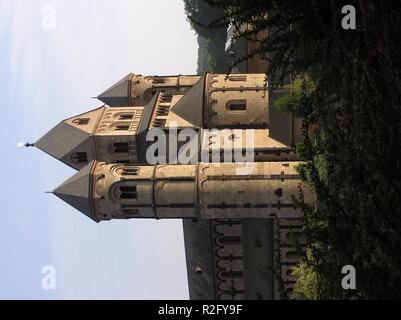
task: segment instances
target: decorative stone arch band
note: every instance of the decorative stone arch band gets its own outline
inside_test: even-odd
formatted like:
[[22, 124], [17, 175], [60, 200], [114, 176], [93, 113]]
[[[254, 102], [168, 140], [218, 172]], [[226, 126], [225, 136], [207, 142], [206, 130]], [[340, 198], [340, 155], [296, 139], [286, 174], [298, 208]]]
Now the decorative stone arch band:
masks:
[[102, 162], [93, 161], [65, 183], [54, 191], [55, 194], [97, 222], [104, 220], [134, 218], [193, 218], [208, 219], [235, 218], [299, 218], [301, 213], [294, 207], [293, 199], [302, 191], [305, 202], [311, 205], [315, 202], [313, 193], [308, 186], [300, 181], [295, 168], [300, 162], [264, 162], [254, 163], [252, 171], [245, 175], [237, 175], [236, 172], [242, 164], [232, 163], [218, 163], [183, 165], [166, 164], [153, 166], [147, 165], [141, 165], [109, 164]]

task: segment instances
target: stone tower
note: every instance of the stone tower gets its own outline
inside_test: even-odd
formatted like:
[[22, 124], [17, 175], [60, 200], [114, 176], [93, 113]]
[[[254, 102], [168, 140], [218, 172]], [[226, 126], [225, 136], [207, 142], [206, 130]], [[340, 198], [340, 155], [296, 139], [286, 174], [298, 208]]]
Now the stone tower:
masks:
[[157, 91], [173, 94], [183, 94], [197, 82], [202, 76], [191, 75], [161, 76], [148, 76], [136, 75], [131, 73], [98, 96], [99, 100], [112, 107], [131, 106], [142, 106], [148, 103]]
[[[295, 158], [291, 146], [286, 146], [269, 137], [268, 98], [265, 74], [228, 75], [208, 74], [201, 76], [142, 77], [131, 74], [98, 97], [113, 106], [106, 105], [97, 109], [72, 117], [63, 121], [36, 142], [36, 147], [78, 170], [93, 160], [111, 163], [146, 163], [145, 150], [151, 145], [146, 140], [146, 134], [151, 130], [157, 128], [165, 131], [169, 135], [169, 129], [176, 127], [180, 129], [190, 128], [198, 130], [199, 140], [202, 136], [202, 129], [255, 129], [258, 142], [256, 158], [260, 158], [264, 151], [264, 159], [290, 160]], [[288, 155], [283, 158], [272, 156], [278, 152], [268, 154], [265, 149], [273, 147]]]
[[[103, 220], [137, 218], [189, 218], [210, 219], [233, 218], [295, 218], [299, 217], [291, 198], [297, 195], [300, 184], [295, 169], [298, 162], [256, 162], [250, 175], [236, 175], [236, 163], [215, 163], [191, 165], [153, 165], [110, 164], [102, 162], [92, 161], [66, 182], [54, 190], [54, 194], [70, 204], [92, 219], [98, 222]], [[305, 192], [304, 196], [307, 203], [313, 203], [311, 192]]]

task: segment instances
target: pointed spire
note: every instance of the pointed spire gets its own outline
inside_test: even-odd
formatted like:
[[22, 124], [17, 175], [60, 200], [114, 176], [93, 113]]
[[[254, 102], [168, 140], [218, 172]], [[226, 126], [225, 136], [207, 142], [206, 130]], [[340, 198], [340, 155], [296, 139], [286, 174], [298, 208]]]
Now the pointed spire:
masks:
[[171, 111], [182, 118], [194, 125], [199, 127], [203, 127], [203, 108], [204, 94], [205, 78], [205, 74], [198, 81], [191, 89], [187, 91], [183, 97], [172, 107]]
[[57, 159], [77, 170], [81, 169], [85, 165], [93, 159], [93, 149], [91, 143], [91, 134], [95, 131], [97, 121], [101, 115], [104, 107], [100, 107], [85, 113], [74, 116], [61, 122], [42, 137], [34, 144], [34, 146]]
[[134, 73], [130, 73], [111, 87], [99, 95], [97, 98], [104, 103], [112, 107], [116, 107], [127, 106], [129, 105], [130, 87], [130, 83]]
[[20, 148], [27, 147], [25, 148], [33, 147], [36, 145], [33, 143], [25, 143], [21, 142], [17, 144], [16, 147]]
[[80, 211], [93, 220], [97, 221], [94, 217], [92, 213], [91, 206], [91, 182], [92, 176], [91, 171], [95, 161], [92, 161], [69, 179], [54, 190], [53, 194], [70, 205], [76, 209]]
[[55, 127], [38, 140], [35, 144], [37, 148], [59, 160], [76, 169], [78, 169], [83, 166], [76, 164], [71, 160], [71, 155], [74, 150], [90, 150], [90, 134], [67, 123], [61, 122]]

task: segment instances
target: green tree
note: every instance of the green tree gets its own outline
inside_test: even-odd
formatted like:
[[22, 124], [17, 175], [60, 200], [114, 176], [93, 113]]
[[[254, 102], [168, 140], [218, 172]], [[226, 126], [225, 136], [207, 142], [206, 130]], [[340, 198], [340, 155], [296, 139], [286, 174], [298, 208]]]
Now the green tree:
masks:
[[[345, 30], [341, 27], [343, 2], [338, 0], [325, 1], [309, 0], [257, 0], [251, 1], [205, 0], [209, 5], [225, 10], [225, 15], [208, 24], [212, 27], [231, 22], [238, 27], [245, 23], [251, 23], [254, 28], [235, 35], [254, 41], [256, 33], [262, 30], [268, 30], [268, 40], [260, 42], [259, 50], [250, 54], [267, 53], [269, 64], [270, 89], [283, 85], [283, 79], [289, 76], [293, 79], [291, 94], [277, 102], [277, 107], [295, 112], [302, 116], [304, 141], [297, 146], [298, 157], [306, 162], [299, 169], [301, 177], [310, 182], [317, 195], [317, 207], [308, 207], [302, 200], [302, 194], [296, 202], [303, 212], [309, 256], [305, 256], [303, 262], [316, 274], [317, 298], [347, 298], [351, 296], [369, 299], [401, 298], [401, 258], [398, 253], [401, 247], [401, 71], [401, 1], [347, 1], [356, 8], [356, 30]], [[350, 264], [356, 268], [357, 280], [357, 292], [346, 291], [341, 288], [342, 266]]]
[[185, 11], [192, 28], [193, 28], [198, 35], [198, 44], [199, 48], [198, 53], [198, 68], [197, 73], [199, 74], [207, 72], [226, 72], [228, 67], [225, 54], [226, 30], [227, 24], [224, 23], [217, 27], [211, 28], [205, 27], [213, 22], [213, 21], [218, 20], [225, 16], [225, 9], [217, 9], [207, 4], [201, 0], [184, 0]]

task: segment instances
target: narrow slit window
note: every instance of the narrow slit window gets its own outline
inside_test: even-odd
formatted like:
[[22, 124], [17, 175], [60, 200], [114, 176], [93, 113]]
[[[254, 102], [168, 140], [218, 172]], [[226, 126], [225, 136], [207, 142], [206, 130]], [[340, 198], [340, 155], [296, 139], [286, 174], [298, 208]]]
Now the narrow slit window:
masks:
[[155, 118], [157, 119], [154, 119], [153, 123], [153, 127], [159, 128], [164, 127], [166, 123], [166, 119], [161, 119]]
[[85, 152], [77, 152], [72, 155], [72, 161], [75, 163], [87, 163], [88, 161], [87, 153]]
[[129, 205], [121, 205], [121, 210], [122, 218], [124, 218], [126, 219], [138, 217], [139, 213], [139, 209], [138, 209]]
[[246, 101], [230, 101], [227, 105], [227, 109], [231, 111], [246, 111], [247, 107], [246, 105]]
[[156, 116], [168, 116], [169, 112], [169, 107], [167, 106], [158, 106], [157, 110], [156, 111]]
[[130, 126], [130, 124], [128, 123], [126, 124], [119, 124], [115, 125], [114, 130], [117, 131], [125, 131], [129, 130]]
[[122, 175], [138, 175], [139, 169], [138, 167], [124, 167], [122, 170], [121, 176]]
[[166, 79], [162, 77], [153, 77], [152, 79], [152, 83], [155, 84], [162, 84], [166, 82]]
[[169, 93], [163, 93], [160, 98], [160, 102], [168, 103], [172, 101], [173, 94]]
[[74, 124], [79, 125], [84, 125], [88, 124], [90, 119], [88, 118], [76, 118], [78, 119], [74, 119], [73, 122]]
[[132, 120], [134, 115], [133, 113], [122, 113], [124, 114], [119, 114], [119, 116], [118, 120]]
[[134, 217], [138, 215], [139, 214], [139, 210], [137, 209], [130, 208], [126, 208], [122, 210], [124, 216], [128, 218], [130, 217]]
[[227, 78], [231, 81], [246, 81], [247, 79], [246, 75], [232, 75]]

